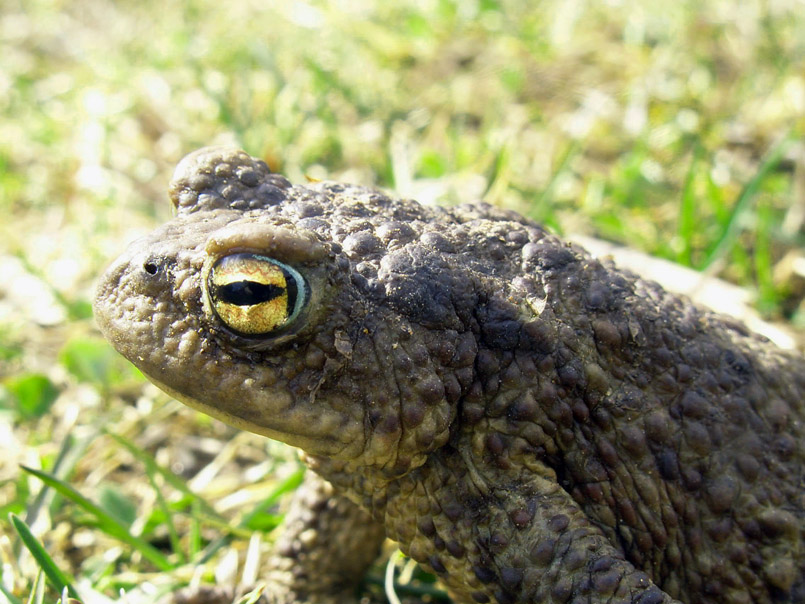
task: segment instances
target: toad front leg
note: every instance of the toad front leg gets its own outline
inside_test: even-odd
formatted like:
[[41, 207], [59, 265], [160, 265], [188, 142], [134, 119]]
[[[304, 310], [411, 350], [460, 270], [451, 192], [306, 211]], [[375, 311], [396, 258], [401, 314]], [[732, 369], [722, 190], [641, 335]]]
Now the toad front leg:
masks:
[[303, 484], [297, 491], [285, 520], [284, 531], [277, 543], [265, 577], [268, 584], [268, 600], [273, 604], [289, 604], [299, 602], [323, 604], [348, 602], [354, 598], [355, 589], [371, 563], [376, 559], [385, 536], [385, 530], [365, 512], [342, 495], [334, 493], [331, 485], [312, 471], [308, 471]]
[[[262, 577], [267, 586], [259, 603], [264, 604], [342, 604], [355, 601], [356, 589], [372, 562], [376, 559], [385, 536], [384, 528], [347, 498], [334, 492], [331, 485], [312, 471], [308, 471], [302, 484], [295, 493], [282, 530]], [[237, 597], [234, 587], [214, 586], [184, 589], [169, 599], [170, 604], [231, 604]]]
[[456, 602], [565, 602], [581, 600], [595, 604], [616, 602], [640, 604], [667, 604], [675, 601], [654, 584], [646, 573], [636, 569], [606, 537], [600, 528], [589, 521], [576, 502], [561, 488], [551, 470], [535, 463], [531, 473], [502, 479], [488, 468], [476, 467], [465, 452], [452, 450], [431, 458], [427, 472], [416, 472], [400, 481], [395, 497], [389, 499], [386, 515], [389, 536], [399, 541], [403, 550], [443, 578]]

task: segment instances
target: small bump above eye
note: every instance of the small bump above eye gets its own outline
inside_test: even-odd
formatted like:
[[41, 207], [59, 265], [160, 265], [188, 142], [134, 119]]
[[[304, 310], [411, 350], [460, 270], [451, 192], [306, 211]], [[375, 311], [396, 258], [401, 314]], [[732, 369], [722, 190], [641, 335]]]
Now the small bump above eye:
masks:
[[308, 287], [302, 275], [292, 267], [269, 257], [248, 253], [237, 253], [218, 259], [212, 267], [207, 279], [207, 293], [211, 305], [219, 319], [231, 330], [245, 336], [269, 336], [284, 331], [295, 322], [308, 300]]

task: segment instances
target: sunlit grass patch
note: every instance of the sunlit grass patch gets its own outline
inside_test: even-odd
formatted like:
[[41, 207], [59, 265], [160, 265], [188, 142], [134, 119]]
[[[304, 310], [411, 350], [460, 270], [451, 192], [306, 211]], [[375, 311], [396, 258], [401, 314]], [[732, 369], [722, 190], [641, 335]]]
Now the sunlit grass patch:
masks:
[[[172, 168], [184, 154], [206, 144], [237, 143], [295, 181], [330, 178], [381, 186], [428, 203], [454, 203], [481, 199], [516, 209], [562, 233], [588, 233], [723, 276], [756, 292], [756, 305], [766, 316], [805, 327], [803, 255], [805, 208], [805, 12], [797, 0], [664, 3], [636, 0], [531, 2], [514, 0], [384, 2], [187, 2], [183, 3], [25, 0], [5, 3], [0, 18], [0, 389], [0, 557], [4, 598], [57, 600], [60, 582], [37, 574], [50, 563], [33, 558], [8, 514], [23, 520], [76, 590], [117, 600], [121, 588], [144, 598], [193, 581], [196, 562], [204, 579], [221, 572], [234, 581], [242, 568], [214, 544], [224, 544], [244, 560], [250, 530], [271, 532], [281, 516], [281, 493], [292, 486], [297, 467], [292, 455], [259, 439], [239, 435], [161, 398], [100, 339], [89, 318], [93, 280], [126, 243], [172, 215], [165, 193]], [[77, 503], [83, 498], [112, 516], [144, 549], [107, 529], [115, 524]], [[54, 476], [81, 497], [57, 493], [20, 465]], [[150, 547], [167, 560], [168, 572], [144, 554]]]

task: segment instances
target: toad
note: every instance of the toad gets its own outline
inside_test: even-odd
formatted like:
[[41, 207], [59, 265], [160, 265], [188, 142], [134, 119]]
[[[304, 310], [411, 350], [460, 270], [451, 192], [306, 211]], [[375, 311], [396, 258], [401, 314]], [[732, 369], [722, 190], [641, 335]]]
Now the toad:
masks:
[[732, 320], [701, 309], [550, 234], [530, 219], [484, 204], [430, 208], [371, 189], [330, 182], [294, 185], [242, 151], [219, 147], [199, 150], [180, 162], [169, 190], [177, 217], [133, 245], [108, 270], [98, 286], [94, 312], [105, 336], [158, 386], [185, 403], [227, 423], [299, 447], [310, 470], [266, 574], [271, 602], [344, 602], [386, 538], [443, 580], [455, 602], [729, 603], [805, 601], [805, 515], [803, 477], [805, 449], [805, 358], [779, 350]]

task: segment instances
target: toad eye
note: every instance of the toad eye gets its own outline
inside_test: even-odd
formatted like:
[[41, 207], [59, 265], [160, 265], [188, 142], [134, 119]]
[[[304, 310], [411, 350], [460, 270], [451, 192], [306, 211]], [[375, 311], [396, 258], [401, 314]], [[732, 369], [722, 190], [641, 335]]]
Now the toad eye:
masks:
[[307, 285], [301, 274], [291, 267], [268, 257], [247, 253], [238, 253], [221, 258], [211, 268], [207, 283], [210, 302], [217, 316], [233, 331], [249, 336], [268, 335], [283, 330], [295, 321], [306, 304], [308, 297]]

